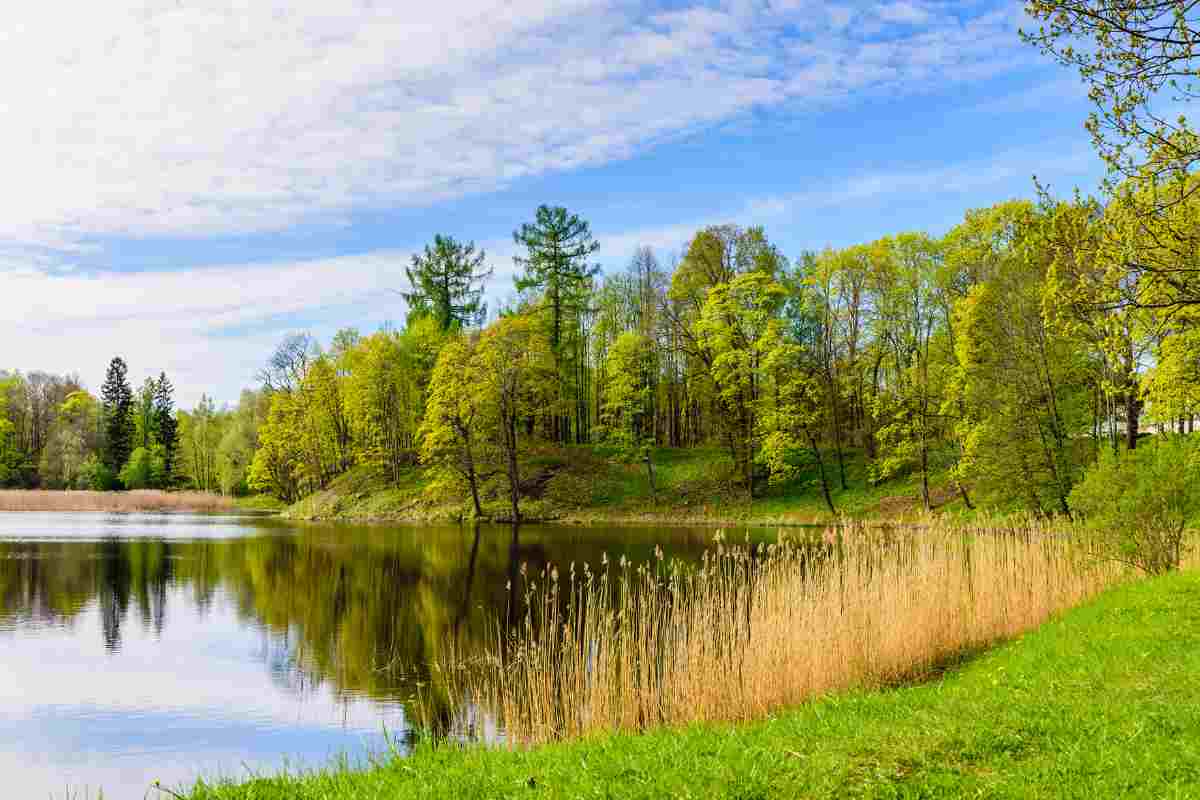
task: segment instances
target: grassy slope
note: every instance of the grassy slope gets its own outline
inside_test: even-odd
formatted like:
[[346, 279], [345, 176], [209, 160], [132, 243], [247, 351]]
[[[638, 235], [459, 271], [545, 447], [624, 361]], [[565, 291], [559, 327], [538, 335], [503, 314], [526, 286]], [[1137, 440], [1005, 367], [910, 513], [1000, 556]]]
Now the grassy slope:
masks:
[[428, 747], [365, 772], [338, 770], [191, 791], [188, 800], [363, 800], [367, 798], [584, 797], [630, 798], [907, 797], [1117, 797], [1182, 798], [1200, 795], [1200, 574], [1186, 573], [1124, 586], [1026, 636], [982, 656], [936, 682], [908, 688], [831, 697], [760, 723], [743, 726], [707, 726], [559, 745], [527, 752]]
[[[797, 479], [785, 485], [769, 487], [750, 504], [743, 491], [731, 490], [726, 479], [731, 467], [726, 453], [713, 449], [683, 450], [659, 449], [655, 454], [657, 492], [651, 494], [644, 467], [621, 464], [591, 448], [577, 447], [537, 453], [522, 466], [524, 476], [547, 476], [546, 485], [522, 503], [522, 513], [528, 518], [591, 522], [605, 521], [695, 523], [806, 523], [826, 521], [831, 517], [821, 496], [816, 469], [809, 466]], [[288, 516], [307, 519], [358, 519], [429, 520], [458, 518], [467, 509], [462, 495], [434, 497], [427, 492], [427, 481], [421, 469], [411, 468], [397, 486], [390, 486], [370, 470], [358, 468], [334, 481], [329, 488], [301, 501], [289, 510]], [[919, 510], [919, 484], [916, 475], [899, 477], [873, 487], [868, 486], [866, 461], [859, 452], [849, 451], [846, 466], [847, 489], [841, 489], [837, 463], [826, 464], [835, 504], [842, 515], [899, 517]], [[958, 510], [962, 501], [954, 499], [942, 466], [930, 478], [936, 494], [951, 498], [941, 510]], [[503, 518], [507, 513], [503, 492], [494, 485], [485, 495], [485, 515]]]

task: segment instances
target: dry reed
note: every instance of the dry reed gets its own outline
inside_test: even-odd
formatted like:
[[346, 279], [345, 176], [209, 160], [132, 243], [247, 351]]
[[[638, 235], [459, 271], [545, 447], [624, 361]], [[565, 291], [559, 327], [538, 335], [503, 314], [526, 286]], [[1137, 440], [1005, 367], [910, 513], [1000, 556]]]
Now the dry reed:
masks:
[[509, 744], [526, 745], [604, 732], [641, 730], [652, 726], [752, 719], [831, 691], [917, 679], [960, 655], [1026, 631], [1060, 611], [1086, 600], [1126, 574], [1117, 566], [1085, 558], [1064, 533], [1024, 521], [967, 528], [946, 525], [906, 530], [840, 526], [809, 542], [782, 542], [760, 549], [717, 542], [698, 568], [665, 564], [603, 564], [598, 572], [573, 564], [523, 578], [528, 611], [516, 628], [498, 636], [491, 653], [446, 670], [453, 693], [464, 699], [473, 719], [488, 717], [502, 724]]
[[124, 492], [14, 490], [2, 490], [0, 494], [0, 511], [44, 512], [134, 512], [179, 511], [206, 512], [227, 511], [234, 508], [233, 498], [201, 492], [170, 492], [150, 490], [140, 490]]

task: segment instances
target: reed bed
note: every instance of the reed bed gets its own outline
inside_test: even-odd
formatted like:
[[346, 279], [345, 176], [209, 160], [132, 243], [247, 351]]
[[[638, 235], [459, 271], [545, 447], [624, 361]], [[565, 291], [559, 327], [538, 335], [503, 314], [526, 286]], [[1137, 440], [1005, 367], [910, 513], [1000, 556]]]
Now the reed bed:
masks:
[[962, 655], [1026, 631], [1060, 611], [1084, 601], [1127, 575], [1119, 566], [1089, 558], [1062, 532], [1033, 521], [966, 527], [943, 524], [917, 529], [883, 529], [841, 524], [810, 540], [782, 540], [769, 546], [731, 545], [720, 535], [700, 565], [618, 563], [552, 566], [539, 575], [522, 575], [527, 611], [518, 624], [497, 635], [489, 652], [446, 669], [452, 692], [464, 700], [472, 720], [498, 720], [510, 745], [521, 746], [604, 733], [701, 722], [750, 720], [829, 692], [920, 679]]
[[144, 512], [167, 511], [215, 512], [233, 510], [234, 498], [194, 491], [172, 492], [152, 490], [139, 490], [123, 492], [21, 490], [20, 490], [1, 490], [0, 495], [0, 511], [46, 512]]

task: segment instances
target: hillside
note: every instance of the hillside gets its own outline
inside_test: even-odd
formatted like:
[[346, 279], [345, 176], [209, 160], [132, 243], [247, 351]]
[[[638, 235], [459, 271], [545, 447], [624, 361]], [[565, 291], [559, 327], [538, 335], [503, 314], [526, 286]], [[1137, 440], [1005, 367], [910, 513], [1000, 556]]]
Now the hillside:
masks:
[[[525, 460], [522, 512], [525, 519], [585, 522], [658, 522], [708, 524], [804, 524], [825, 522], [832, 517], [821, 495], [816, 468], [810, 465], [796, 480], [777, 486], [761, 486], [752, 502], [729, 482], [730, 460], [725, 452], [713, 449], [659, 449], [654, 452], [655, 492], [650, 489], [645, 466], [622, 463], [593, 447], [543, 449]], [[435, 521], [461, 519], [471, 511], [463, 495], [432, 490], [428, 475], [419, 467], [411, 467], [397, 484], [391, 484], [369, 468], [358, 467], [336, 479], [327, 487], [287, 509], [285, 517], [313, 520]], [[842, 489], [836, 461], [826, 465], [833, 499], [839, 515], [896, 518], [912, 517], [921, 511], [919, 476], [909, 474], [870, 486], [866, 461], [859, 450], [846, 453], [846, 488]], [[943, 464], [930, 477], [938, 513], [965, 511], [948, 478]], [[484, 515], [497, 521], [509, 517], [503, 487], [495, 480], [484, 490]]]

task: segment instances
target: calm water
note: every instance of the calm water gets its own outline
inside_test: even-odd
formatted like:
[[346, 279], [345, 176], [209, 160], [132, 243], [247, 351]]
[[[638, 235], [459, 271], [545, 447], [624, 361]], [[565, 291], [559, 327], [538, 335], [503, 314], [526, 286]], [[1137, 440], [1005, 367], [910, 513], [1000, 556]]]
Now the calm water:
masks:
[[65, 797], [142, 798], [155, 778], [174, 788], [204, 777], [242, 777], [287, 766], [318, 766], [343, 754], [354, 760], [387, 747], [385, 732], [403, 749], [417, 684], [428, 678], [427, 664], [441, 644], [454, 636], [464, 648], [481, 645], [510, 614], [519, 613], [520, 598], [506, 587], [522, 562], [535, 570], [550, 562], [599, 561], [602, 553], [647, 561], [658, 544], [672, 557], [696, 558], [712, 538], [712, 530], [531, 526], [514, 533], [513, 528], [293, 526], [271, 519], [227, 516], [0, 513], [0, 774], [10, 797]]

